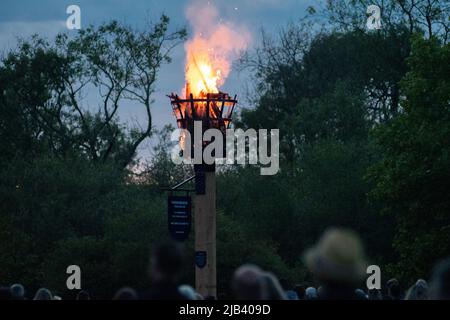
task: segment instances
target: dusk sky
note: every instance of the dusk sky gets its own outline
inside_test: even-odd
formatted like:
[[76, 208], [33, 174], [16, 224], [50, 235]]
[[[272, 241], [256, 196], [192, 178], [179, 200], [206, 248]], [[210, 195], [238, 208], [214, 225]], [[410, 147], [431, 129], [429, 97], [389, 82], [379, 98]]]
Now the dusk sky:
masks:
[[[0, 47], [2, 53], [6, 52], [17, 45], [17, 37], [26, 38], [35, 33], [50, 39], [60, 32], [75, 33], [66, 29], [66, 10], [67, 6], [74, 4], [81, 8], [82, 27], [92, 24], [96, 25], [114, 19], [138, 28], [144, 27], [147, 18], [156, 21], [163, 12], [171, 18], [170, 28], [187, 27], [189, 32], [190, 25], [186, 18], [185, 13], [187, 7], [193, 0], [134, 0], [130, 1], [116, 0], [84, 0], [80, 1], [70, 0], [1, 0], [0, 11]], [[218, 8], [222, 19], [246, 27], [251, 35], [250, 49], [259, 42], [260, 37], [259, 32], [262, 27], [270, 33], [275, 33], [289, 22], [297, 20], [305, 15], [305, 9], [311, 5], [318, 5], [320, 1], [308, 0], [197, 0], [207, 5], [209, 1]], [[175, 124], [168, 99], [165, 95], [174, 92], [179, 92], [184, 82], [184, 64], [185, 54], [183, 45], [179, 45], [172, 53], [173, 61], [170, 65], [166, 65], [160, 70], [152, 113], [155, 128], [159, 128], [168, 123]], [[236, 94], [241, 101], [239, 108], [245, 108], [245, 90], [247, 76], [233, 70], [221, 90]], [[139, 122], [145, 115], [143, 107], [134, 105], [128, 101], [121, 109], [119, 115], [121, 121], [131, 124], [135, 121]], [[146, 159], [150, 154], [149, 150], [151, 143], [146, 142], [140, 146], [139, 156]]]

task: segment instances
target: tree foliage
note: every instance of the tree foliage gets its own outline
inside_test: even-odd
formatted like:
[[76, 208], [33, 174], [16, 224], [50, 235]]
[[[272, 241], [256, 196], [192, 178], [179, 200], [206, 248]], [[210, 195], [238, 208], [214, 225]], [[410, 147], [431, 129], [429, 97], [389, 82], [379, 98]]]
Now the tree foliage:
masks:
[[450, 45], [443, 45], [435, 38], [428, 40], [416, 37], [413, 43], [412, 55], [408, 60], [410, 70], [402, 81], [402, 90], [404, 94], [404, 112], [387, 125], [375, 128], [374, 136], [383, 155], [382, 159], [372, 167], [371, 176], [377, 184], [372, 194], [383, 201], [384, 211], [396, 217], [397, 223], [395, 247], [401, 254], [401, 258], [396, 265], [396, 272], [407, 278], [418, 277], [420, 273], [430, 269], [437, 260], [449, 254], [450, 226], [449, 213], [450, 205], [449, 200], [450, 164], [449, 159], [450, 121]]

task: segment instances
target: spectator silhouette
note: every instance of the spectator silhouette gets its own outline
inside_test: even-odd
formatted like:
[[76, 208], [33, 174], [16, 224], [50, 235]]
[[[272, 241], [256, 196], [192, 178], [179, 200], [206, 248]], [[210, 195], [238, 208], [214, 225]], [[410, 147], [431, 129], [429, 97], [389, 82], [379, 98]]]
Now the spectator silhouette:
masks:
[[178, 291], [178, 282], [183, 263], [183, 258], [181, 250], [178, 245], [171, 243], [163, 244], [154, 247], [151, 253], [150, 260], [150, 268], [149, 268], [151, 283], [149, 290], [142, 295], [142, 298], [146, 300], [185, 300], [184, 296]]
[[446, 259], [438, 264], [433, 270], [432, 274], [431, 283], [430, 287], [431, 287], [430, 291], [431, 299], [438, 300], [450, 300], [450, 259]]
[[197, 294], [196, 292], [191, 286], [187, 285], [181, 285], [178, 289], [181, 294], [185, 297], [186, 300], [197, 300]]
[[297, 300], [299, 299], [297, 293], [292, 287], [287, 279], [280, 279], [280, 281], [279, 281], [283, 289], [288, 300]]
[[350, 231], [338, 229], [332, 229], [325, 232], [317, 244], [306, 252], [305, 259], [307, 267], [311, 271], [322, 287], [319, 298], [327, 300], [359, 300], [360, 298], [355, 292], [359, 284], [364, 278], [366, 274], [366, 266], [362, 244], [357, 235]]
[[368, 292], [368, 299], [371, 300], [383, 300], [382, 294], [380, 290], [373, 288], [375, 289], [370, 289]]
[[419, 279], [408, 291], [405, 299], [408, 300], [428, 300], [428, 285], [426, 281], [422, 279]]
[[368, 296], [365, 292], [365, 291], [359, 288], [355, 290], [355, 294], [358, 296], [359, 300], [368, 300]]
[[397, 279], [393, 278], [388, 281], [386, 287], [387, 285], [387, 294], [385, 298], [385, 300], [400, 300], [402, 299], [401, 294], [401, 290], [399, 282]]
[[124, 287], [117, 291], [113, 298], [113, 300], [138, 300], [138, 296], [135, 290], [129, 287]]
[[297, 284], [296, 286], [295, 284], [294, 290], [297, 294], [299, 300], [304, 300], [305, 298], [305, 287], [302, 285], [301, 284]]
[[238, 300], [260, 300], [264, 299], [267, 295], [266, 284], [262, 277], [263, 271], [259, 267], [252, 265], [243, 265], [236, 270], [233, 276], [232, 281], [231, 287], [234, 298]]
[[313, 287], [307, 287], [305, 291], [305, 296], [306, 300], [317, 300], [318, 298], [318, 296], [317, 289]]
[[34, 300], [53, 300], [53, 297], [51, 293], [48, 289], [44, 288], [40, 288], [36, 293], [33, 299]]
[[25, 300], [25, 289], [23, 285], [19, 284], [14, 284], [10, 287], [11, 295], [11, 296], [13, 300]]
[[88, 292], [84, 290], [80, 290], [82, 291], [79, 291], [77, 295], [76, 300], [90, 300], [90, 296]]
[[278, 280], [272, 273], [268, 272], [263, 272], [262, 277], [265, 283], [266, 287], [266, 295], [265, 299], [270, 300], [287, 300], [287, 297], [281, 285]]

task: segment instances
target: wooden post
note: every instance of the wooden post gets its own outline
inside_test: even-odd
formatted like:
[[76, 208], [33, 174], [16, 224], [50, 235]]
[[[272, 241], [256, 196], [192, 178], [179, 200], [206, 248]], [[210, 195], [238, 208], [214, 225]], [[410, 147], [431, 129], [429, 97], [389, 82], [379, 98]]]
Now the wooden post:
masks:
[[206, 265], [200, 269], [197, 265], [195, 274], [196, 290], [204, 297], [210, 296], [217, 297], [216, 257], [216, 182], [215, 171], [211, 172], [205, 172], [205, 195], [195, 195], [194, 205], [195, 233], [195, 248], [196, 252], [206, 252]]

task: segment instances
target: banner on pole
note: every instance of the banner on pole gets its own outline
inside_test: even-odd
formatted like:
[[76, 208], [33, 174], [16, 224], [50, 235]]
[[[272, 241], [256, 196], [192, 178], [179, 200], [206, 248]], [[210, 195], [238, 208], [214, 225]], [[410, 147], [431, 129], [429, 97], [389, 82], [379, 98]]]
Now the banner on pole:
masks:
[[188, 237], [190, 232], [191, 226], [191, 198], [188, 196], [168, 196], [168, 223], [169, 231], [174, 240], [181, 241], [185, 241]]

